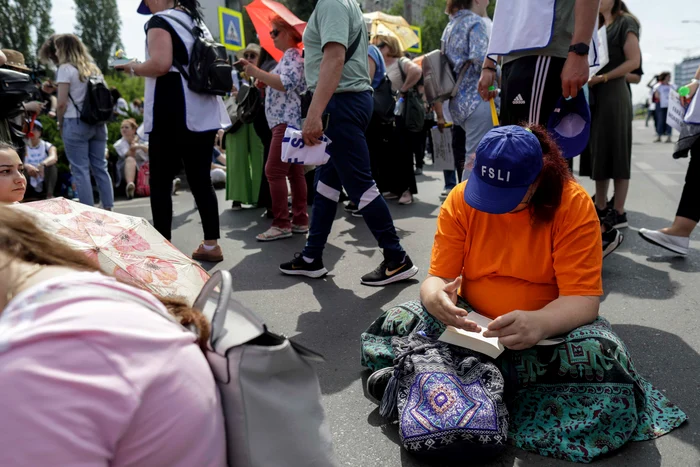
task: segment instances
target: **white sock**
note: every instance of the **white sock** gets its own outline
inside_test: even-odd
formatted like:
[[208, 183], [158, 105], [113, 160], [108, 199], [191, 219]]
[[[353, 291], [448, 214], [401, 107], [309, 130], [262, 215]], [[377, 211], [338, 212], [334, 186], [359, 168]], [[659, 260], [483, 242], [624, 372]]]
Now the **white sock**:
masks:
[[303, 260], [308, 264], [310, 264], [314, 262], [314, 260], [313, 258], [309, 258], [305, 256], [302, 256]]
[[208, 251], [211, 251], [215, 249], [217, 245], [212, 245], [202, 244], [203, 248]]

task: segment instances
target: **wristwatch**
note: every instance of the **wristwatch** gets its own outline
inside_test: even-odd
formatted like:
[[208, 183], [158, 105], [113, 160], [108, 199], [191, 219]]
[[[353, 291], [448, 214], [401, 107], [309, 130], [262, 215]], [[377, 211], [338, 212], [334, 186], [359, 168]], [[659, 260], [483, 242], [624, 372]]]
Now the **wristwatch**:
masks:
[[573, 52], [578, 55], [583, 56], [588, 55], [590, 47], [587, 44], [583, 43], [576, 43], [578, 44], [574, 44], [569, 47], [569, 52]]

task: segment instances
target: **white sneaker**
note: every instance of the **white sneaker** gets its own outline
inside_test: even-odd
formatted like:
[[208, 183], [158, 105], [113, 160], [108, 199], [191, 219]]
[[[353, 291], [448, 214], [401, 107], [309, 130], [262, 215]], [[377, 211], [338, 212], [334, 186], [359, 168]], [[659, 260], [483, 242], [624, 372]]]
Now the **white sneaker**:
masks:
[[666, 249], [679, 255], [686, 256], [689, 252], [689, 237], [672, 236], [662, 232], [643, 228], [639, 230], [639, 235], [648, 242]]
[[135, 190], [135, 185], [132, 181], [131, 183], [128, 183], [126, 189], [126, 193], [127, 199], [131, 200], [132, 199], [134, 198]]
[[172, 183], [172, 195], [176, 195], [181, 185], [181, 179], [179, 178], [174, 178], [173, 182]]
[[398, 202], [399, 204], [404, 205], [408, 205], [413, 203], [413, 196], [410, 191], [409, 192], [408, 190], [403, 193]]

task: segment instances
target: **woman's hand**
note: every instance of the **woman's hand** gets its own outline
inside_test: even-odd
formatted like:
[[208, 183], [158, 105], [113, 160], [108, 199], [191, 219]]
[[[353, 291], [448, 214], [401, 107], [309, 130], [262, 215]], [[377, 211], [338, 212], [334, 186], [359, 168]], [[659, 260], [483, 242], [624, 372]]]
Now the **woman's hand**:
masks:
[[36, 177], [39, 175], [39, 171], [35, 166], [28, 164], [24, 164], [24, 169], [27, 175], [31, 177]]
[[603, 77], [598, 75], [594, 75], [589, 79], [588, 84], [589, 88], [593, 87], [596, 85], [604, 82], [604, 78]]
[[241, 65], [243, 68], [243, 72], [250, 77], [255, 78], [256, 78], [255, 73], [255, 71], [259, 69], [258, 68], [246, 59], [239, 59], [236, 63]]
[[438, 290], [432, 294], [424, 301], [424, 305], [430, 314], [445, 324], [471, 332], [480, 332], [481, 328], [475, 323], [466, 319], [468, 312], [465, 310], [456, 306], [458, 295], [462, 280], [461, 275], [452, 282], [446, 284], [442, 289]]
[[444, 118], [445, 117], [438, 117], [437, 120], [437, 126], [440, 132], [442, 133], [446, 126], [446, 122]]
[[681, 103], [685, 106], [689, 105], [697, 91], [700, 86], [700, 82], [694, 82], [696, 83], [689, 84], [686, 86], [690, 89], [690, 93], [686, 96], [681, 98]]
[[512, 350], [522, 350], [530, 348], [546, 337], [544, 327], [538, 318], [538, 315], [532, 312], [517, 310], [499, 317], [488, 325], [488, 330], [484, 333], [484, 337], [498, 337], [500, 342], [506, 347]]
[[42, 103], [37, 101], [33, 101], [31, 102], [27, 102], [23, 104], [23, 106], [26, 112], [30, 114], [37, 114], [41, 113], [44, 108], [44, 103]]
[[131, 60], [130, 62], [120, 65], [113, 66], [116, 71], [125, 71], [131, 73], [133, 73], [134, 69], [133, 70], [134, 65], [138, 63], [138, 61], [136, 60]]
[[489, 91], [490, 87], [495, 85], [496, 76], [496, 72], [490, 69], [486, 68], [482, 68], [481, 75], [478, 84], [478, 92], [481, 97], [484, 101], [488, 101], [492, 98], [495, 98], [497, 95], [497, 91]]

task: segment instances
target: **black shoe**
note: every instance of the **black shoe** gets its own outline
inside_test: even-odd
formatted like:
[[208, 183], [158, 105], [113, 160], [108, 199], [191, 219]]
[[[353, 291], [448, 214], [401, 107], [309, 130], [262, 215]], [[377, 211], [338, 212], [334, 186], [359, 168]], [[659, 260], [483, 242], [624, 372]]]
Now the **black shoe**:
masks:
[[320, 258], [316, 259], [311, 263], [307, 263], [303, 258], [301, 253], [296, 253], [293, 260], [289, 262], [281, 264], [279, 268], [282, 273], [289, 275], [300, 275], [312, 278], [320, 278], [326, 275], [328, 271], [324, 266]]
[[624, 228], [628, 227], [628, 222], [627, 218], [626, 213], [620, 214], [615, 210], [611, 209], [604, 217], [602, 222], [613, 227], [617, 229]]
[[351, 213], [355, 213], [359, 211], [358, 206], [352, 202], [350, 202], [352, 201], [348, 202], [344, 208], [345, 211]]
[[598, 216], [598, 217], [601, 222], [606, 218], [611, 211], [611, 208], [607, 207], [602, 210], [599, 209], [596, 204], [595, 208]]
[[367, 393], [371, 400], [377, 404], [381, 404], [382, 399], [388, 385], [390, 379], [393, 374], [393, 367], [388, 367], [374, 372], [369, 377], [367, 381], [367, 388], [366, 386]]
[[603, 259], [612, 253], [620, 246], [623, 241], [624, 237], [618, 230], [614, 228], [610, 228], [610, 229], [603, 233], [602, 232], [603, 254]]
[[414, 266], [409, 256], [405, 255], [404, 261], [400, 262], [385, 260], [373, 271], [362, 277], [361, 282], [363, 285], [374, 286], [383, 286], [392, 283], [408, 279], [412, 277], [418, 273], [418, 268]]

